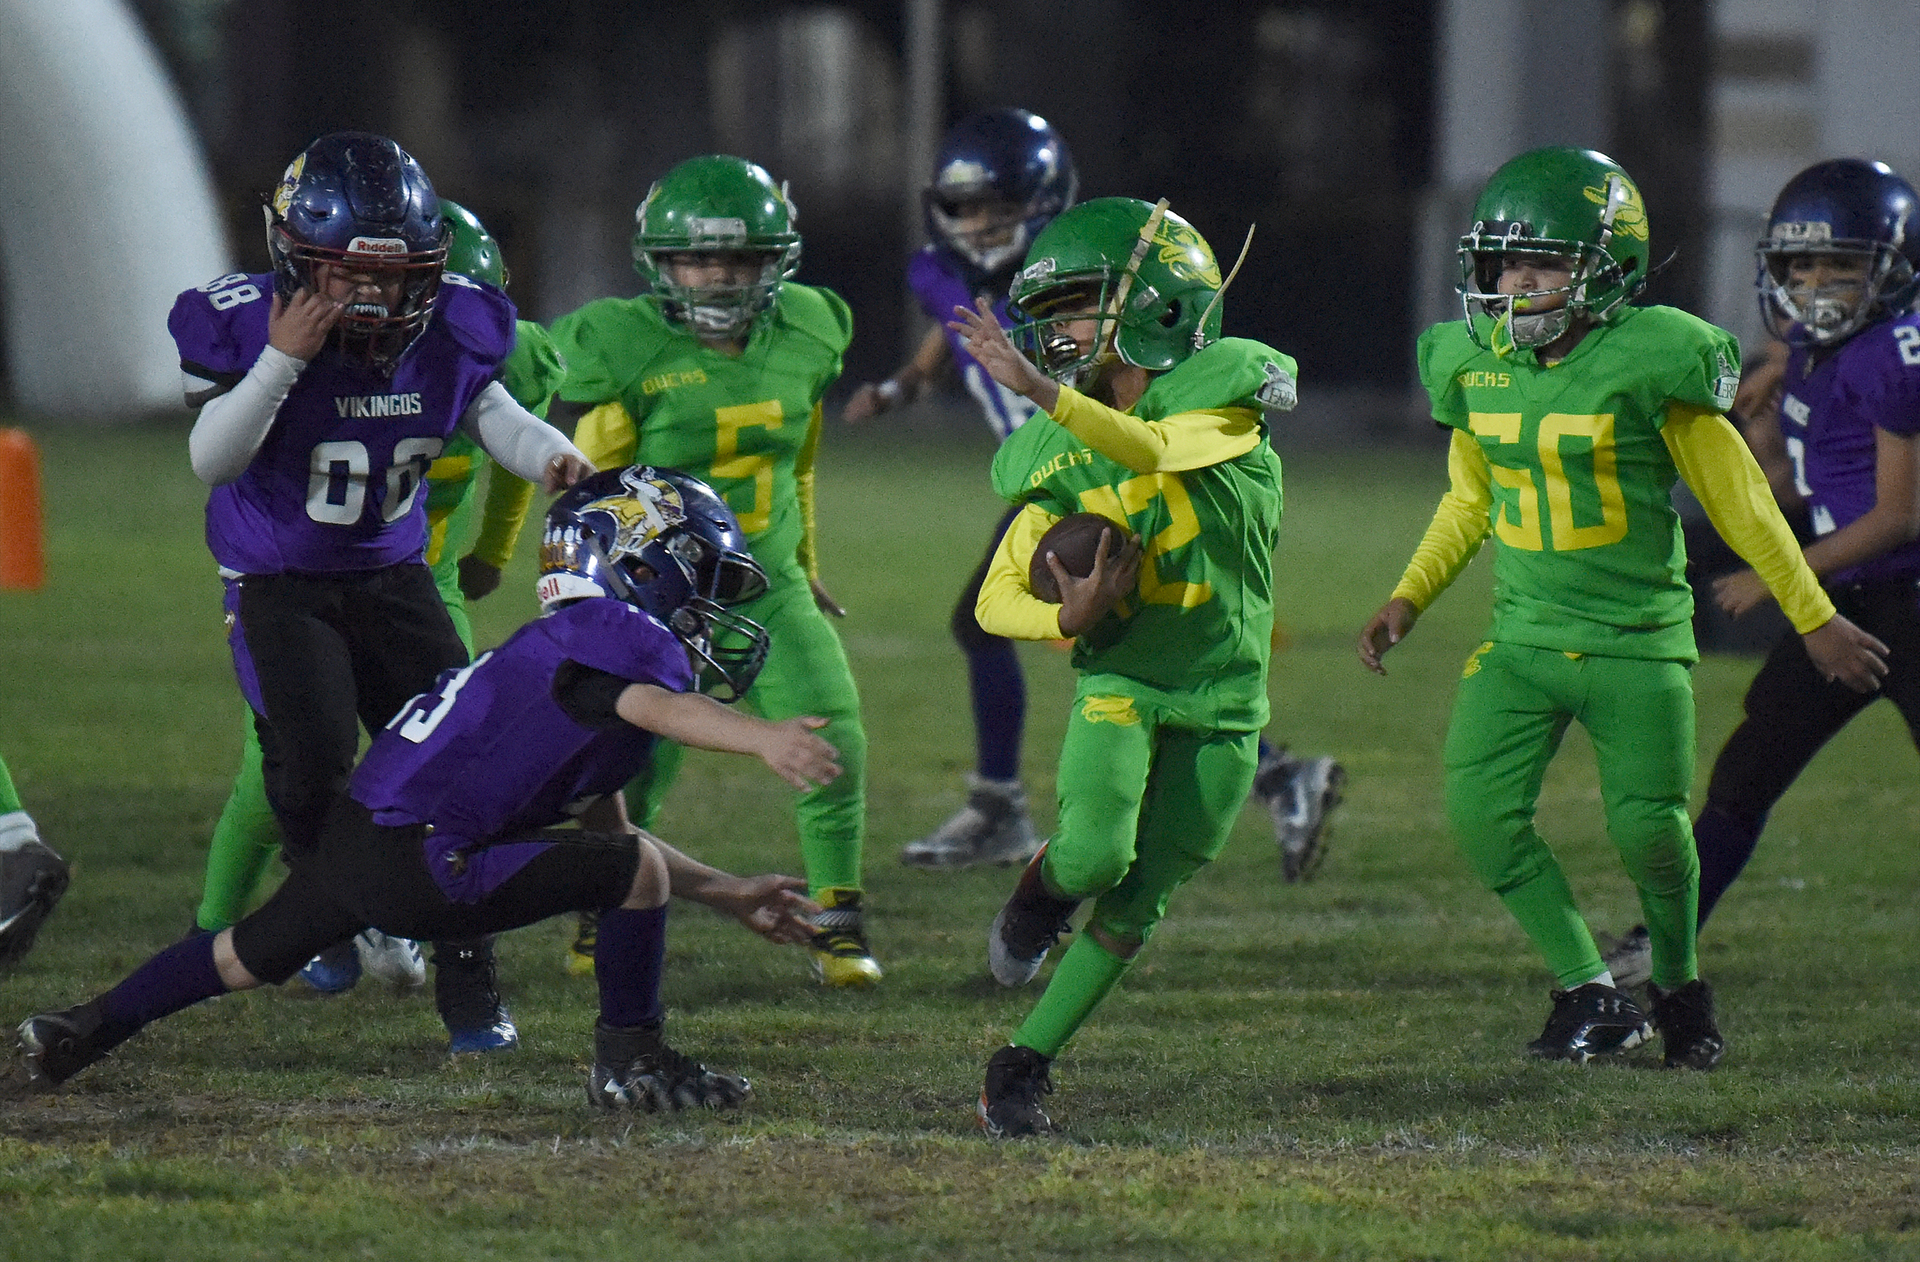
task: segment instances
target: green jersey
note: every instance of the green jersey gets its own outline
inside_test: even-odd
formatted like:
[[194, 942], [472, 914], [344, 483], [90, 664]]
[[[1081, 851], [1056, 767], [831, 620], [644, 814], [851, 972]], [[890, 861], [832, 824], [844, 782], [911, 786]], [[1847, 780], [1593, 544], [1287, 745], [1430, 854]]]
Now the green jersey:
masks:
[[[1162, 699], [1182, 694], [1198, 726], [1253, 731], [1268, 719], [1267, 677], [1273, 624], [1272, 560], [1282, 508], [1281, 467], [1262, 422], [1259, 442], [1242, 455], [1181, 472], [1138, 473], [1093, 450], [1061, 426], [1039, 415], [1006, 439], [993, 464], [995, 491], [1014, 503], [1037, 503], [1052, 513], [1091, 511], [1125, 523], [1143, 540], [1144, 553], [1136, 593], [1075, 642], [1073, 663], [1083, 673], [1113, 677], [1112, 691], [1135, 694], [1143, 684]], [[1255, 341], [1223, 338], [1155, 380], [1129, 414], [1149, 423], [1191, 412], [1291, 407], [1294, 360]]]
[[1681, 529], [1669, 495], [1679, 475], [1661, 433], [1671, 404], [1722, 412], [1730, 406], [1738, 377], [1739, 350], [1734, 336], [1678, 309], [1636, 307], [1586, 335], [1568, 356], [1549, 367], [1528, 350], [1499, 356], [1474, 344], [1463, 321], [1433, 326], [1418, 341], [1418, 364], [1436, 421], [1474, 436], [1491, 469], [1491, 532], [1496, 542], [1494, 609], [1490, 639], [1569, 652], [1691, 662], [1696, 658]]
[[793, 566], [810, 529], [801, 483], [810, 476], [820, 401], [840, 374], [843, 354], [851, 339], [851, 315], [845, 303], [829, 290], [784, 282], [773, 309], [754, 326], [744, 351], [738, 357], [711, 348], [664, 316], [654, 296], [598, 300], [556, 321], [551, 328], [568, 365], [560, 397], [581, 404], [619, 403], [626, 421], [575, 436], [585, 454], [602, 467], [636, 462], [676, 468], [707, 481], [737, 513], [754, 555], [771, 575]]
[[[451, 517], [471, 501], [479, 473], [490, 463], [483, 449], [466, 431], [456, 428], [427, 472], [430, 535], [426, 558], [445, 590], [452, 579], [452, 557], [444, 547]], [[518, 320], [514, 349], [501, 366], [500, 380], [511, 397], [534, 414], [545, 419], [552, 398], [565, 374], [565, 364], [545, 329], [532, 321]], [[500, 497], [502, 521], [489, 520], [482, 531], [492, 537], [481, 551], [492, 564], [503, 565], [525, 516], [532, 495], [528, 492]], [[503, 469], [496, 468], [491, 477], [519, 482]], [[495, 492], [490, 492], [488, 518], [493, 519]]]

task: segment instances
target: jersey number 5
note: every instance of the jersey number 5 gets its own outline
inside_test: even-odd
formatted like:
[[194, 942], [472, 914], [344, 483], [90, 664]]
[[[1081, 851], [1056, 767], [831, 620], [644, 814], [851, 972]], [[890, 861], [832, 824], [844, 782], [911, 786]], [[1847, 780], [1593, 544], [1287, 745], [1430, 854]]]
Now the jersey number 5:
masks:
[[[1492, 516], [1494, 533], [1502, 543], [1527, 551], [1547, 551], [1541, 528], [1543, 499], [1546, 519], [1551, 525], [1552, 551], [1574, 551], [1617, 543], [1629, 530], [1624, 497], [1618, 477], [1613, 414], [1582, 415], [1551, 413], [1540, 419], [1536, 442], [1543, 485], [1535, 487], [1532, 469], [1489, 464], [1496, 491]], [[1523, 413], [1469, 413], [1470, 432], [1504, 445], [1522, 441]], [[1576, 523], [1575, 496], [1581, 500], [1586, 524]], [[1562, 450], [1567, 439], [1576, 440], [1572, 450]]]
[[773, 459], [765, 455], [741, 455], [738, 450], [742, 430], [754, 427], [777, 430], [783, 423], [784, 411], [780, 400], [768, 400], [754, 403], [716, 408], [717, 435], [714, 460], [710, 471], [716, 479], [752, 479], [754, 486], [754, 500], [751, 509], [741, 510], [737, 504], [733, 505], [744, 532], [752, 536], [766, 530], [770, 524], [774, 473]]

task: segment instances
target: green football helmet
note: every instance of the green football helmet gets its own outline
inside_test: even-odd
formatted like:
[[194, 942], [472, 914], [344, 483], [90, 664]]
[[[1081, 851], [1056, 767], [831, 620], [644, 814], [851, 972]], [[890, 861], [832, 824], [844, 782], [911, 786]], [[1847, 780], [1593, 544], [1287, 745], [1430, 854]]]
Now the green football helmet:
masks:
[[441, 218], [450, 230], [446, 269], [487, 283], [503, 290], [507, 287], [508, 274], [497, 242], [473, 213], [462, 206], [443, 197], [440, 201]]
[[[700, 337], [741, 337], [772, 306], [780, 285], [797, 271], [802, 241], [794, 226], [798, 215], [784, 184], [777, 185], [762, 167], [735, 156], [708, 155], [683, 161], [654, 183], [636, 211], [632, 250], [636, 269], [659, 297], [666, 315]], [[759, 261], [757, 278], [748, 284], [693, 287], [674, 283], [663, 265], [676, 254], [745, 256]]]
[[[1220, 336], [1222, 275], [1211, 247], [1187, 221], [1160, 206], [1130, 198], [1111, 197], [1087, 201], [1062, 212], [1037, 236], [1011, 286], [1009, 313], [1015, 322], [1009, 336], [1025, 355], [1052, 379], [1071, 386], [1086, 383], [1116, 361], [1155, 371], [1169, 370]], [[1081, 346], [1064, 326], [1090, 319], [1099, 323], [1091, 346]]]
[[[1475, 205], [1472, 229], [1459, 240], [1460, 294], [1469, 329], [1477, 343], [1502, 355], [1517, 347], [1542, 347], [1565, 335], [1577, 313], [1600, 325], [1613, 318], [1646, 286], [1649, 266], [1649, 221], [1640, 191], [1621, 166], [1599, 152], [1568, 147], [1547, 147], [1513, 157], [1492, 175]], [[1573, 275], [1565, 288], [1518, 295], [1498, 294], [1503, 256], [1515, 253], [1570, 259]], [[1556, 294], [1565, 294], [1565, 304], [1552, 311], [1527, 310]]]

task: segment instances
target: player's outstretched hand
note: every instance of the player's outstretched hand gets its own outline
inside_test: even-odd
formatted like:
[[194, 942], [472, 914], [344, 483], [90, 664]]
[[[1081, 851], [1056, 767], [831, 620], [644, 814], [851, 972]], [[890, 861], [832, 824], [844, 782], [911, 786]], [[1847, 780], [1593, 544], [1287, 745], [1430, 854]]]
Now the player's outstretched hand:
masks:
[[1877, 691], [1887, 673], [1888, 646], [1843, 616], [1837, 614], [1826, 623], [1803, 636], [1803, 641], [1815, 668], [1827, 681], [1840, 683], [1857, 692], [1866, 693]]
[[766, 723], [760, 749], [755, 751], [766, 765], [794, 788], [808, 790], [830, 782], [841, 774], [838, 749], [814, 732], [828, 725], [829, 719], [817, 716], [800, 716], [781, 721]]
[[977, 298], [974, 310], [957, 305], [953, 310], [955, 318], [947, 323], [950, 329], [963, 335], [970, 353], [997, 383], [1022, 395], [1050, 414], [1058, 402], [1059, 385], [1044, 374], [1014, 347], [993, 312], [991, 299]]
[[842, 421], [851, 424], [858, 424], [888, 410], [888, 401], [883, 395], [878, 383], [868, 383], [860, 384], [843, 408]]
[[593, 464], [580, 455], [569, 452], [562, 452], [551, 458], [543, 471], [543, 487], [547, 494], [551, 495], [568, 488], [597, 471]]
[[1712, 580], [1712, 589], [1715, 603], [1731, 617], [1738, 618], [1772, 599], [1771, 593], [1765, 584], [1752, 569], [1743, 569]]
[[808, 941], [815, 930], [810, 918], [822, 909], [805, 897], [806, 881], [802, 878], [779, 875], [762, 875], [751, 877], [729, 877], [712, 883], [704, 893], [702, 901], [737, 919], [749, 929], [770, 941], [781, 944], [795, 944]]
[[810, 579], [810, 586], [813, 599], [820, 611], [834, 618], [846, 618], [846, 611], [818, 579]]
[[283, 301], [277, 292], [272, 299], [269, 312], [269, 344], [283, 353], [303, 361], [311, 361], [325, 345], [327, 338], [344, 312], [345, 305], [306, 288], [297, 291], [290, 302]]
[[1370, 671], [1384, 677], [1387, 673], [1382, 663], [1383, 655], [1410, 632], [1420, 616], [1419, 611], [1412, 603], [1404, 598], [1392, 598], [1369, 621], [1361, 633], [1356, 647], [1361, 663]]
[[458, 587], [465, 600], [477, 601], [496, 591], [502, 581], [502, 572], [500, 568], [474, 554], [470, 554], [459, 559], [457, 569]]
[[1050, 552], [1045, 559], [1061, 594], [1059, 624], [1063, 637], [1076, 637], [1092, 627], [1111, 609], [1135, 588], [1142, 559], [1140, 538], [1115, 527], [1102, 532], [1090, 573], [1084, 577], [1073, 576], [1056, 555]]

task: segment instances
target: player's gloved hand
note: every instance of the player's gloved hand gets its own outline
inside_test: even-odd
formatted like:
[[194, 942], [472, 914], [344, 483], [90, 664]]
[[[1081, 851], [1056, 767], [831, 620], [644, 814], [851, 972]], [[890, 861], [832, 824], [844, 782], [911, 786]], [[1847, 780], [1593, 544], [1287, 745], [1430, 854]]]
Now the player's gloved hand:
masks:
[[1827, 681], [1840, 683], [1857, 692], [1866, 693], [1877, 691], [1888, 670], [1886, 659], [1889, 650], [1885, 644], [1863, 630], [1842, 615], [1837, 614], [1826, 623], [1803, 636], [1803, 641], [1815, 668]]
[[811, 579], [810, 584], [812, 595], [817, 607], [831, 617], [842, 618], [846, 617], [846, 611], [823, 585], [818, 579]]
[[1416, 623], [1421, 612], [1406, 598], [1395, 598], [1388, 601], [1370, 620], [1361, 633], [1356, 647], [1361, 662], [1368, 670], [1383, 676], [1387, 674], [1381, 661], [1384, 654], [1407, 635]]
[[324, 348], [328, 336], [344, 312], [346, 305], [322, 296], [307, 288], [300, 288], [290, 302], [283, 301], [276, 292], [271, 302], [269, 313], [269, 344], [286, 355], [309, 362]]
[[841, 774], [838, 749], [815, 732], [828, 725], [829, 720], [819, 716], [799, 716], [786, 720], [764, 723], [758, 749], [753, 750], [767, 766], [796, 789], [807, 790], [829, 783]]
[[1072, 575], [1056, 555], [1049, 552], [1046, 562], [1061, 594], [1059, 625], [1063, 636], [1076, 637], [1092, 627], [1116, 604], [1135, 589], [1143, 553], [1138, 535], [1125, 534], [1116, 528], [1102, 531], [1091, 572], [1083, 578]]
[[770, 941], [781, 944], [797, 944], [809, 941], [815, 929], [810, 918], [822, 909], [805, 896], [806, 882], [801, 878], [777, 875], [763, 875], [751, 877], [729, 877], [711, 882], [703, 891], [701, 901], [736, 918], [749, 929]]
[[547, 494], [556, 494], [597, 471], [591, 462], [574, 453], [563, 452], [554, 456], [548, 463], [543, 473], [543, 487]]
[[473, 554], [459, 558], [457, 569], [458, 586], [463, 598], [476, 602], [498, 589], [502, 579], [501, 569]]

